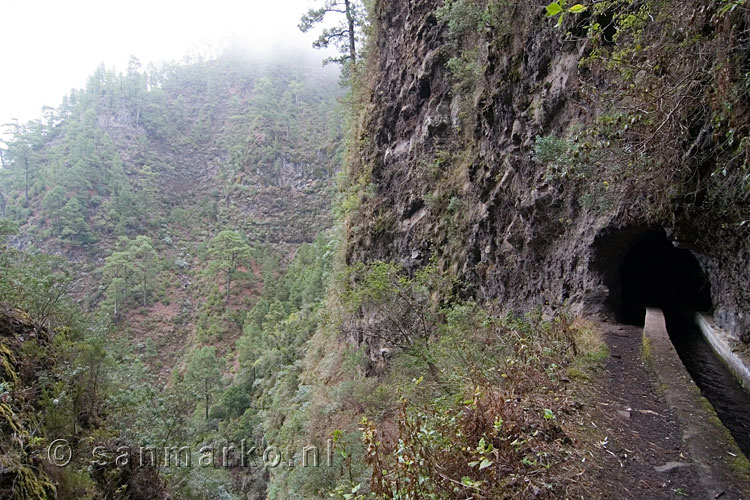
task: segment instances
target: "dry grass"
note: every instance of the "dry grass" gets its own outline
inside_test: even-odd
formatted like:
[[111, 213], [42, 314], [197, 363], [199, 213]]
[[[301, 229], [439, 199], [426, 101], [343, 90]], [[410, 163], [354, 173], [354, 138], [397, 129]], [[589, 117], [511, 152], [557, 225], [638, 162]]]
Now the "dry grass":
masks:
[[[481, 352], [476, 356], [467, 356], [468, 365], [454, 367], [455, 371], [467, 370], [466, 379], [478, 383], [458, 388], [454, 394], [437, 396], [426, 403], [403, 399], [397, 419], [398, 432], [395, 437], [378, 429], [383, 426], [365, 420], [363, 427], [368, 462], [373, 470], [371, 486], [373, 492], [383, 498], [395, 498], [399, 495], [408, 495], [412, 498], [567, 498], [588, 489], [580, 478], [586, 467], [584, 458], [591, 443], [583, 435], [580, 398], [571, 396], [580, 392], [584, 381], [570, 382], [563, 374], [573, 366], [584, 374], [597, 367], [607, 352], [596, 328], [587, 321], [562, 316], [552, 321], [543, 321], [539, 319], [502, 321], [484, 331], [486, 336], [476, 349], [501, 347], [506, 356], [491, 367], [472, 364], [482, 359]], [[424, 379], [425, 390], [431, 393], [430, 382]]]

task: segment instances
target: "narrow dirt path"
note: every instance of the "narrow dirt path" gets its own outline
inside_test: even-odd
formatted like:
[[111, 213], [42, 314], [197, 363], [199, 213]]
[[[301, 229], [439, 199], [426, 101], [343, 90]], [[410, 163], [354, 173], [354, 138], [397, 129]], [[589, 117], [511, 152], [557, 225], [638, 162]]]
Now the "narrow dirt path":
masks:
[[706, 498], [681, 438], [681, 431], [672, 411], [662, 395], [654, 376], [642, 360], [642, 327], [605, 323], [599, 323], [610, 352], [610, 357], [605, 363], [598, 392], [592, 402], [591, 418], [605, 437], [599, 444], [600, 450], [595, 476], [603, 498], [654, 499]]

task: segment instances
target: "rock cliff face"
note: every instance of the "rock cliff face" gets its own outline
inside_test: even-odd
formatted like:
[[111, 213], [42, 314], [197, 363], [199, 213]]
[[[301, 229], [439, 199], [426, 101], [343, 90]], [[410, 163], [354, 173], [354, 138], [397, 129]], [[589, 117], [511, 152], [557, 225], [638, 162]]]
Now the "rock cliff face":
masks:
[[[709, 122], [716, 113], [684, 111], [695, 123], [675, 124], [674, 130], [686, 129], [685, 135], [663, 136], [662, 141], [674, 144], [673, 164], [646, 147], [634, 163], [627, 123], [616, 140], [601, 131], [618, 112], [618, 92], [630, 84], [612, 69], [583, 64], [597, 46], [581, 30], [588, 21], [568, 16], [561, 30], [544, 18], [543, 9], [500, 2], [412, 0], [397, 2], [376, 1], [370, 67], [366, 68], [365, 99], [358, 164], [349, 176], [361, 183], [361, 206], [348, 225], [348, 261], [395, 260], [414, 270], [434, 256], [444, 269], [463, 277], [476, 297], [498, 301], [504, 308], [521, 311], [535, 307], [554, 308], [567, 302], [581, 312], [620, 315], [622, 306], [622, 265], [630, 250], [650, 232], [663, 233], [676, 247], [687, 249], [697, 258], [710, 283], [712, 306], [721, 325], [738, 336], [749, 330], [750, 320], [750, 239], [747, 225], [747, 194], [730, 199], [742, 216], [728, 217], [708, 205], [705, 188], [722, 150], [716, 146], [717, 128]], [[705, 34], [699, 46], [709, 51], [726, 36], [742, 48], [747, 40], [736, 35], [746, 27], [747, 16], [726, 20], [705, 1], [673, 16], [674, 32], [696, 29]], [[613, 9], [650, 8], [651, 18], [659, 22], [662, 2], [623, 2], [595, 15], [604, 28], [604, 46], [629, 43], [612, 41]], [[639, 122], [641, 136], [659, 137], [673, 128], [667, 109]], [[681, 105], [720, 98], [704, 89]], [[716, 69], [709, 62], [695, 71], [708, 74]], [[472, 22], [470, 30], [456, 33], [461, 22]], [[738, 109], [748, 104], [746, 94], [737, 98]], [[648, 65], [635, 78], [648, 80]], [[575, 142], [582, 137], [596, 137], [591, 143]], [[470, 17], [478, 9], [478, 29]], [[748, 154], [744, 144], [734, 154]], [[578, 173], [560, 172], [569, 167]]]

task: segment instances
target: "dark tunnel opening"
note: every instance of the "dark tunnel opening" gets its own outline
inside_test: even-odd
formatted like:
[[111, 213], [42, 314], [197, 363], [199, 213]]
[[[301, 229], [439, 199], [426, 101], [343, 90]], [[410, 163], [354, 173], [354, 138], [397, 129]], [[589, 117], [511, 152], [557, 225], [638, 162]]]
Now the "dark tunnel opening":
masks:
[[619, 270], [621, 286], [621, 321], [636, 325], [643, 325], [646, 307], [670, 308], [677, 306], [700, 312], [711, 312], [712, 305], [709, 281], [697, 260], [688, 249], [677, 249], [668, 239], [662, 230], [649, 230], [639, 237], [626, 255]]
[[688, 250], [675, 247], [661, 227], [631, 227], [604, 235], [599, 244], [599, 266], [607, 259], [611, 262], [620, 262], [617, 275], [614, 267], [602, 267], [604, 280], [610, 290], [609, 304], [619, 313], [619, 321], [635, 325], [644, 326], [646, 307], [656, 307], [663, 311], [669, 336], [680, 359], [702, 394], [712, 405], [724, 426], [730, 431], [743, 453], [750, 454], [750, 416], [746, 410], [750, 401], [750, 396], [704, 338], [703, 334], [695, 319], [695, 312], [710, 313], [713, 308], [709, 281], [696, 257]]

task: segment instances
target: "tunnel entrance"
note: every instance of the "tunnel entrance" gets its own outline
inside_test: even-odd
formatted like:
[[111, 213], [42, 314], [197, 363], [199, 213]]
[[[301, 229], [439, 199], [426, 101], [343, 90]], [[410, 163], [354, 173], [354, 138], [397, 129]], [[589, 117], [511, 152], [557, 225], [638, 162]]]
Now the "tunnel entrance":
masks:
[[621, 304], [620, 311], [621, 321], [636, 325], [643, 325], [646, 307], [657, 307], [663, 309], [678, 306], [701, 312], [710, 312], [712, 308], [710, 285], [699, 263], [689, 250], [676, 248], [669, 240], [663, 230], [653, 229], [641, 234], [626, 254], [619, 269], [621, 288]]
[[705, 339], [695, 320], [695, 312], [710, 313], [713, 309], [709, 282], [699, 262], [689, 250], [677, 248], [668, 238], [663, 228], [651, 226], [632, 226], [608, 231], [597, 237], [594, 265], [609, 293], [607, 304], [620, 322], [644, 326], [646, 307], [654, 307], [663, 310], [669, 336], [679, 357], [701, 392], [714, 408], [722, 422], [731, 432], [743, 453], [750, 457], [750, 417], [746, 410], [750, 401], [750, 397]]

